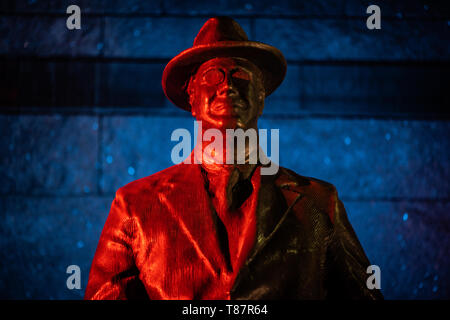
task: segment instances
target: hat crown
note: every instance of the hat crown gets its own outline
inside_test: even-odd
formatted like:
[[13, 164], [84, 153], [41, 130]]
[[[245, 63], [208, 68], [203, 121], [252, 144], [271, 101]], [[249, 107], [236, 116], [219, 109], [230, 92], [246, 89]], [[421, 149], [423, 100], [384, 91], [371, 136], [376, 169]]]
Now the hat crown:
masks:
[[193, 45], [196, 46], [203, 45], [207, 45], [223, 41], [248, 41], [247, 35], [240, 25], [234, 20], [228, 17], [213, 17], [208, 20], [203, 26], [200, 30], [195, 39]]
[[162, 85], [165, 95], [177, 106], [187, 111], [191, 110], [189, 95], [186, 91], [186, 85], [191, 77], [196, 71], [201, 64], [209, 60], [220, 57], [233, 57], [247, 59], [256, 65], [263, 73], [263, 81], [266, 97], [272, 93], [281, 83], [286, 73], [286, 60], [280, 51], [276, 48], [267, 44], [255, 41], [249, 41], [247, 35], [240, 25], [230, 17], [217, 16], [207, 20], [201, 28], [194, 40], [193, 46], [183, 51], [169, 61], [164, 70], [162, 80]]

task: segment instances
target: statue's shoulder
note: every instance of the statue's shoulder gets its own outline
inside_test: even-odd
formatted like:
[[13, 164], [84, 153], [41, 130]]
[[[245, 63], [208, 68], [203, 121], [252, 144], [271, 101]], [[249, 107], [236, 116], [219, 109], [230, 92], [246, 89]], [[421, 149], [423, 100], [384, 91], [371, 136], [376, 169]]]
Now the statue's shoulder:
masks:
[[286, 186], [286, 188], [292, 189], [314, 201], [318, 207], [320, 207], [325, 210], [335, 207], [334, 204], [337, 199], [337, 191], [335, 186], [331, 183], [326, 181], [311, 177], [304, 176], [297, 173], [292, 170], [286, 168], [280, 167], [277, 183], [280, 187]]
[[313, 206], [319, 209], [323, 213], [327, 215], [331, 222], [334, 221], [335, 210], [338, 199], [338, 194], [336, 188], [332, 183], [312, 177], [303, 176], [289, 169], [280, 167], [277, 182], [282, 189], [285, 184], [286, 188], [296, 192], [308, 199]]
[[301, 175], [290, 169], [282, 167], [280, 167], [279, 174], [279, 180], [286, 183], [290, 182], [294, 182], [298, 187], [301, 187], [306, 190], [311, 189], [319, 190], [323, 192], [333, 193], [336, 192], [336, 187], [331, 183], [324, 180], [319, 179], [311, 177]]

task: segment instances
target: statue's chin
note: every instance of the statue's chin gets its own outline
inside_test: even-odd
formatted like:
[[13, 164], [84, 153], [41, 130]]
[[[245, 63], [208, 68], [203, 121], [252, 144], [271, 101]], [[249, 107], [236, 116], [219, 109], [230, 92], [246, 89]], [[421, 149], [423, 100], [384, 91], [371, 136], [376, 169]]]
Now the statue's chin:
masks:
[[225, 129], [235, 129], [239, 127], [238, 124], [238, 118], [235, 116], [217, 116], [212, 119], [212, 122], [210, 122], [211, 127], [224, 130]]

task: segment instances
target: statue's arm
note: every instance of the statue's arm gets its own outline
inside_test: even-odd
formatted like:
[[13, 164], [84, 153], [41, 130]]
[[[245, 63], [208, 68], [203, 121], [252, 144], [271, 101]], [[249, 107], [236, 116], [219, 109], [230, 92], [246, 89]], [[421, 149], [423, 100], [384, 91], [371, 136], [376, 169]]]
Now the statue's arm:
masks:
[[135, 228], [134, 221], [129, 212], [123, 195], [119, 189], [112, 203], [109, 215], [103, 228], [90, 271], [88, 283], [85, 294], [85, 299], [101, 300], [108, 300], [125, 299], [145, 297], [146, 293], [144, 288], [138, 277], [139, 273], [134, 261], [132, 246], [134, 239]]
[[333, 231], [327, 254], [327, 263], [329, 272], [327, 277], [328, 297], [340, 299], [371, 299], [371, 300], [384, 299], [381, 291], [377, 289], [368, 289], [366, 282], [368, 278], [371, 274], [367, 274], [367, 268], [370, 263], [349, 221], [343, 204], [335, 191], [333, 197], [334, 201]]

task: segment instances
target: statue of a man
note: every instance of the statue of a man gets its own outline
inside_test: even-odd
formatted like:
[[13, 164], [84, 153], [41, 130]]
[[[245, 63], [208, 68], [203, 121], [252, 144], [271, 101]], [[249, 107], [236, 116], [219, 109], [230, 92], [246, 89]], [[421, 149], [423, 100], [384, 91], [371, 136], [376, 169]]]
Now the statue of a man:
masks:
[[[193, 47], [182, 52], [170, 61], [164, 71], [162, 83], [165, 94], [175, 105], [189, 111], [201, 123], [198, 136], [203, 137], [211, 128], [223, 138], [224, 151], [208, 148], [208, 144], [198, 144], [187, 160], [150, 176], [132, 182], [118, 190], [102, 233], [93, 262], [85, 295], [86, 299], [320, 299], [340, 298], [371, 299], [383, 298], [378, 289], [369, 290], [366, 284], [369, 262], [348, 220], [343, 204], [338, 198], [335, 187], [327, 182], [301, 176], [280, 166], [275, 174], [264, 174], [263, 169], [271, 165], [257, 145], [248, 142], [240, 149], [227, 138], [226, 131], [238, 129], [245, 131], [257, 129], [258, 117], [262, 114], [265, 98], [277, 88], [285, 76], [286, 62], [281, 52], [272, 46], [249, 40], [241, 27], [234, 20], [224, 17], [208, 19], [195, 39]], [[255, 153], [257, 161], [250, 161]]]

